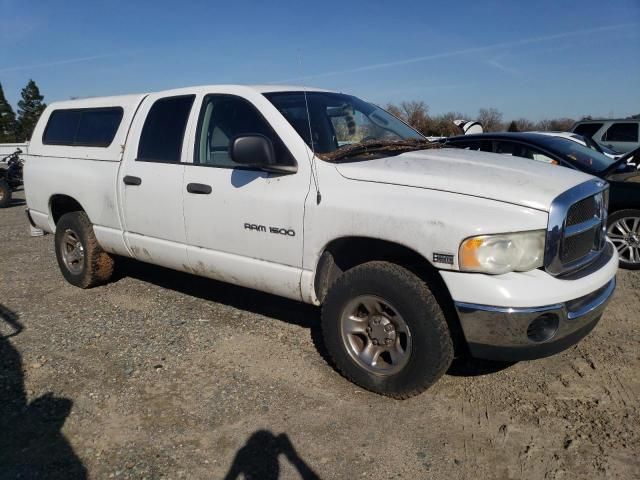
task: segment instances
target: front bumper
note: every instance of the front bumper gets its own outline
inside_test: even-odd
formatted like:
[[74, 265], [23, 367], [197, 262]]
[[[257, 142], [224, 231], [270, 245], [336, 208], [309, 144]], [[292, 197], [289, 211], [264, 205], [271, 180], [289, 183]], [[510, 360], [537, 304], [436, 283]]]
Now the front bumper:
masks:
[[598, 322], [615, 289], [616, 281], [614, 276], [608, 283], [587, 295], [567, 302], [536, 308], [518, 308], [496, 307], [459, 302], [455, 302], [461, 324], [471, 355], [478, 358], [506, 361], [528, 360], [553, 355], [575, 344], [588, 334]]

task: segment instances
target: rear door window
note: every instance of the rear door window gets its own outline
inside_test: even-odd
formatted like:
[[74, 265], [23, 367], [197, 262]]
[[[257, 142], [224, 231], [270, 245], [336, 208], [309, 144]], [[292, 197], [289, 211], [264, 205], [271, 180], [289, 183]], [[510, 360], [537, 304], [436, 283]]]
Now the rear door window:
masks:
[[603, 123], [584, 123], [576, 126], [573, 132], [581, 135], [585, 137], [592, 138], [595, 134], [603, 125]]
[[186, 95], [163, 98], [156, 101], [148, 112], [142, 131], [138, 151], [137, 160], [166, 163], [179, 163], [181, 159], [182, 147], [188, 118], [196, 95]]
[[515, 143], [506, 141], [496, 141], [494, 144], [494, 152], [499, 154], [512, 155], [517, 155], [516, 150], [517, 150], [517, 146]]
[[544, 153], [538, 149], [526, 145], [518, 145], [518, 149], [515, 155], [534, 160], [552, 164], [557, 165], [559, 162], [555, 159]]
[[43, 144], [51, 145], [108, 147], [112, 142], [120, 125], [123, 114], [123, 109], [119, 107], [108, 107], [106, 108], [69, 109], [54, 110], [50, 116], [43, 137]]
[[476, 140], [477, 141], [460, 141], [448, 142], [448, 145], [455, 146], [455, 147], [467, 150], [480, 151], [481, 147], [480, 141]]
[[638, 142], [638, 133], [639, 123], [614, 123], [608, 128], [603, 137], [603, 141], [616, 142]]
[[495, 153], [510, 155], [553, 164], [558, 164], [558, 161], [545, 153], [533, 147], [523, 144], [507, 141], [495, 141]]

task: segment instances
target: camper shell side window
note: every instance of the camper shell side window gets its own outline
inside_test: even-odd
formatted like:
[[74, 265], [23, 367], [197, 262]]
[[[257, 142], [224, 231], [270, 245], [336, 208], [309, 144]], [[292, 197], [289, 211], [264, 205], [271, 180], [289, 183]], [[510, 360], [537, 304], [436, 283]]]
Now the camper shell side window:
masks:
[[83, 146], [88, 147], [109, 147], [113, 141], [123, 118], [123, 107], [101, 107], [99, 108], [65, 109], [54, 110], [49, 117], [47, 125], [43, 134], [42, 143], [48, 145]]

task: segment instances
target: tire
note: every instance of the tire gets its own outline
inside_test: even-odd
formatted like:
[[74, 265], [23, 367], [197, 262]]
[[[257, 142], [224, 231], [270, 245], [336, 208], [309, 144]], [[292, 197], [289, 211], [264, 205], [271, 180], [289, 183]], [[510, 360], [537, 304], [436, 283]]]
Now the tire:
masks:
[[640, 210], [636, 209], [625, 209], [613, 213], [608, 217], [607, 228], [607, 234], [617, 249], [620, 258], [619, 265], [622, 268], [634, 270], [640, 269]]
[[84, 289], [93, 287], [108, 282], [112, 275], [114, 267], [114, 260], [112, 256], [105, 252], [97, 242], [90, 220], [84, 212], [73, 212], [62, 215], [56, 226], [55, 239], [55, 245], [56, 255], [59, 267], [64, 277], [70, 284]]
[[0, 179], [0, 208], [4, 208], [9, 206], [11, 202], [12, 196], [12, 191], [8, 183], [4, 179]]
[[[368, 390], [394, 398], [403, 399], [419, 394], [435, 383], [447, 370], [451, 364], [454, 353], [452, 338], [442, 309], [435, 297], [424, 281], [403, 267], [387, 262], [376, 261], [362, 264], [347, 271], [333, 283], [322, 307], [321, 325], [323, 337], [328, 354], [337, 370], [350, 381]], [[377, 350], [378, 356], [374, 367], [369, 360], [375, 357]]]

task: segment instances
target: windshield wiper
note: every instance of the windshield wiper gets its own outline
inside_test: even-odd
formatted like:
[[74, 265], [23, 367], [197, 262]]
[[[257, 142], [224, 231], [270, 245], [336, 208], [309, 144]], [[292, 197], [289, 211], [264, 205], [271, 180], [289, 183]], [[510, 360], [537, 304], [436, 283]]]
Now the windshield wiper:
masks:
[[398, 152], [419, 150], [435, 148], [441, 148], [442, 144], [424, 139], [408, 139], [404, 140], [371, 140], [355, 144], [347, 145], [343, 146], [332, 152], [318, 154], [319, 157], [326, 161], [335, 162], [346, 158], [377, 153], [385, 151], [394, 152]]

